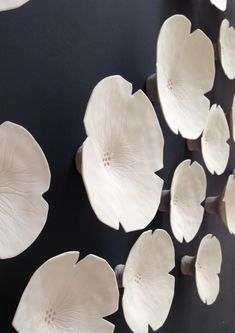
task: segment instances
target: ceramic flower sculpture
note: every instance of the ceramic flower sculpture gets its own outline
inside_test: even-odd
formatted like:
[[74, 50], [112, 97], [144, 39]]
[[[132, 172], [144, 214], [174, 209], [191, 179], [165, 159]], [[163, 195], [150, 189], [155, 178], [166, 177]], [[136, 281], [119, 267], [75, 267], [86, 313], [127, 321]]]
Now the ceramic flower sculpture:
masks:
[[225, 11], [227, 7], [227, 0], [210, 0], [211, 3], [215, 6], [222, 11]]
[[194, 238], [198, 231], [202, 222], [204, 211], [204, 209], [201, 204], [205, 200], [207, 183], [205, 173], [203, 168], [199, 163], [195, 162], [191, 163], [191, 160], [185, 160], [179, 164], [174, 173], [170, 190], [164, 190], [162, 194], [162, 199], [159, 207], [160, 211], [170, 211], [170, 220], [172, 231], [177, 240], [182, 243], [185, 238], [185, 242], [189, 242]]
[[13, 257], [19, 254], [29, 247], [39, 235], [43, 228], [47, 219], [48, 209], [48, 205], [42, 196], [49, 188], [50, 182], [50, 170], [45, 156], [39, 145], [28, 131], [20, 126], [10, 122], [4, 122], [0, 127], [0, 258], [3, 259]]
[[13, 321], [13, 325], [17, 332], [24, 333], [69, 333], [73, 332], [90, 333], [113, 333], [115, 326], [103, 318], [117, 311], [119, 299], [119, 293], [115, 274], [106, 261], [93, 255], [89, 255], [78, 262], [79, 252], [68, 252], [50, 259], [46, 262], [34, 273], [27, 286], [22, 296]]
[[126, 232], [145, 228], [153, 219], [158, 209], [163, 182], [155, 173], [163, 167], [163, 151], [164, 141], [161, 129], [154, 109], [151, 103], [143, 92], [139, 90], [133, 94], [131, 84], [120, 76], [112, 76], [104, 79], [95, 87], [89, 100], [84, 120], [87, 138], [76, 156], [77, 169], [81, 172], [91, 205], [99, 220], [117, 230], [120, 222]]
[[211, 234], [207, 234], [202, 240], [199, 246], [198, 252], [196, 257], [184, 256], [181, 261], [181, 272], [186, 275], [195, 275], [197, 288], [200, 298], [202, 302], [208, 305], [214, 303], [219, 293], [220, 285], [219, 277], [218, 275], [221, 270], [222, 256], [220, 244], [219, 240]]
[[153, 232], [150, 230], [143, 233], [138, 239], [132, 248], [130, 252], [125, 266], [119, 264], [116, 269], [119, 282], [119, 286], [124, 288], [122, 304], [124, 314], [127, 324], [134, 333], [148, 333], [148, 325], [155, 331], [163, 325], [167, 318], [173, 300], [174, 292], [175, 278], [170, 273], [175, 266], [175, 254], [172, 240], [166, 231], [158, 229]]
[[166, 20], [162, 26], [158, 37], [157, 48], [156, 75], [151, 77], [147, 80], [146, 87], [149, 97], [153, 101], [159, 98], [164, 116], [171, 130], [176, 134], [180, 133], [182, 137], [189, 139], [195, 139], [199, 137], [205, 126], [210, 107], [209, 99], [204, 95], [212, 89], [214, 81], [215, 73], [214, 52], [213, 45], [209, 38], [199, 29], [191, 32], [191, 21], [182, 15], [174, 15]]
[[228, 19], [224, 19], [221, 24], [219, 38], [219, 54], [221, 62], [222, 67], [226, 75], [229, 79], [234, 79], [235, 77], [235, 30], [233, 26], [230, 26]]

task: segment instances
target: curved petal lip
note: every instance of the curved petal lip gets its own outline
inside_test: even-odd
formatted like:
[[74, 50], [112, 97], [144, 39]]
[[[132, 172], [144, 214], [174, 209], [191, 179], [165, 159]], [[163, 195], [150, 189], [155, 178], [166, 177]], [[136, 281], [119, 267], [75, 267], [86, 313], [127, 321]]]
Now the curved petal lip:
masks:
[[84, 121], [88, 136], [83, 145], [82, 176], [91, 205], [99, 220], [117, 230], [120, 223], [126, 232], [143, 229], [151, 222], [156, 214], [159, 205], [163, 181], [154, 173], [163, 165], [163, 151], [164, 141], [161, 129], [154, 109], [151, 103], [141, 90], [132, 95], [132, 85], [120, 76], [112, 76], [104, 79], [94, 88], [89, 101]]
[[119, 294], [115, 273], [109, 265], [104, 259], [93, 255], [89, 255], [78, 262], [79, 252], [73, 252], [67, 252], [53, 258], [44, 263], [32, 276], [22, 296], [13, 321], [13, 327], [19, 332], [34, 332], [41, 328], [40, 332], [45, 330], [57, 333], [63, 332], [66, 333], [79, 330], [89, 333], [95, 332], [100, 333], [106, 332], [112, 333], [114, 329], [114, 325], [102, 318], [112, 314], [118, 310]]
[[207, 121], [206, 126], [203, 132], [201, 140], [202, 153], [204, 161], [210, 173], [220, 175], [225, 171], [228, 162], [230, 150], [230, 146], [227, 142], [230, 137], [230, 133], [228, 123], [226, 117], [222, 108], [214, 104], [211, 108]]
[[207, 183], [205, 173], [203, 167], [198, 163], [194, 161], [191, 165], [191, 160], [186, 160], [179, 164], [174, 173], [172, 181], [171, 190], [170, 215], [170, 220], [172, 231], [177, 240], [182, 243], [184, 238], [186, 242], [190, 242], [196, 235], [199, 229], [203, 219], [204, 209], [201, 204], [205, 200]]
[[180, 133], [183, 138], [194, 139], [198, 138], [203, 131], [209, 110], [210, 103], [205, 94], [213, 88], [215, 74], [214, 51], [212, 43], [208, 37], [200, 30], [196, 30], [190, 34], [191, 27], [191, 23], [184, 15], [174, 15], [165, 21], [160, 31], [157, 43], [157, 84], [160, 102], [165, 119], [172, 131], [176, 134]]
[[227, 7], [227, 0], [210, 0], [211, 3], [215, 6], [222, 11], [225, 11]]
[[227, 226], [229, 231], [231, 234], [235, 234], [235, 222], [234, 224], [235, 218], [235, 201], [234, 203], [235, 195], [235, 177], [234, 175], [230, 175], [227, 182], [223, 199], [223, 201], [225, 205], [225, 217], [226, 221], [225, 222]]
[[218, 239], [211, 234], [207, 234], [201, 241], [198, 251], [195, 265], [196, 281], [198, 292], [201, 299], [205, 304], [210, 305], [215, 301], [219, 293], [220, 284], [218, 275], [220, 274], [221, 270], [222, 259], [222, 255], [220, 243]]
[[5, 11], [15, 9], [22, 6], [28, 2], [30, 1], [28, 0], [0, 0], [0, 11]]
[[1, 172], [0, 211], [0, 219], [1, 223], [0, 234], [0, 257], [4, 259], [13, 257], [25, 251], [35, 240], [39, 235], [43, 228], [46, 222], [48, 213], [48, 205], [42, 196], [49, 188], [51, 175], [49, 167], [45, 156], [41, 148], [31, 134], [23, 127], [10, 122], [4, 122], [0, 127], [0, 154]]
[[128, 256], [123, 276], [123, 281], [124, 291], [122, 304], [123, 308], [124, 316], [128, 325], [133, 332], [147, 332], [150, 325], [154, 331], [160, 328], [164, 323], [168, 316], [173, 299], [174, 291], [175, 279], [170, 273], [175, 266], [175, 258], [174, 247], [171, 238], [165, 230], [158, 229], [153, 232], [150, 230], [145, 232], [141, 235], [133, 246]]
[[235, 78], [235, 30], [233, 26], [230, 26], [228, 19], [224, 19], [221, 24], [220, 28], [219, 39], [219, 54], [222, 67], [227, 77], [232, 80]]

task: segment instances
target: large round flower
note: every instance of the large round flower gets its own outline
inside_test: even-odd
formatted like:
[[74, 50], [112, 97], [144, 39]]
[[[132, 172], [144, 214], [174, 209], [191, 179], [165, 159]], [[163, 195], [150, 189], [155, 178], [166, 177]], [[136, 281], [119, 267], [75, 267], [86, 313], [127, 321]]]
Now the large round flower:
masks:
[[168, 315], [172, 302], [174, 294], [174, 288], [175, 280], [173, 276], [169, 274], [175, 266], [175, 256], [173, 244], [171, 239], [167, 232], [163, 230], [156, 230], [153, 232], [150, 230], [141, 235], [130, 251], [123, 274], [123, 283], [124, 291], [122, 304], [125, 318], [131, 330], [135, 333], [148, 333], [148, 325], [150, 325], [154, 331], [160, 328], [164, 323]]
[[221, 107], [214, 104], [211, 108], [207, 121], [207, 123], [202, 136], [201, 142], [203, 159], [209, 171], [213, 174], [215, 173], [219, 175], [224, 172], [228, 162], [229, 156], [230, 147], [227, 142], [230, 137], [230, 133], [228, 123], [225, 116], [224, 112]]
[[222, 257], [221, 249], [219, 240], [214, 236], [208, 233], [202, 240], [199, 247], [195, 264], [195, 268], [196, 282], [199, 295], [202, 301], [208, 305], [211, 305], [216, 299], [218, 295], [220, 287], [219, 279], [218, 275], [221, 269]]
[[0, 0], [0, 11], [4, 11], [14, 9], [19, 7], [23, 5], [29, 1], [30, 0]]
[[163, 181], [154, 173], [163, 167], [163, 148], [164, 142], [161, 129], [153, 106], [144, 93], [140, 90], [132, 95], [132, 85], [120, 76], [112, 76], [102, 80], [93, 91], [88, 104], [84, 121], [88, 137], [83, 144], [82, 159], [82, 174], [91, 204], [98, 218], [104, 223], [118, 230], [120, 221], [125, 231], [141, 229], [147, 226], [154, 217], [158, 209]]
[[226, 19], [224, 19], [221, 24], [220, 30], [219, 41], [220, 58], [223, 69], [225, 73], [229, 79], [234, 79], [235, 77], [235, 30], [233, 26], [229, 26], [229, 21]]
[[16, 330], [21, 333], [69, 333], [73, 332], [86, 333], [112, 333], [114, 330], [114, 326], [103, 318], [117, 311], [118, 307], [119, 294], [115, 275], [113, 271], [106, 261], [96, 256], [90, 255], [78, 262], [79, 252], [68, 252], [51, 259], [45, 263], [34, 273], [23, 294], [21, 299], [13, 321], [13, 325]]
[[160, 101], [164, 115], [168, 124], [172, 131], [176, 134], [180, 133], [184, 138], [195, 139], [199, 137], [204, 128], [210, 107], [210, 103], [205, 94], [212, 89], [215, 75], [214, 53], [213, 46], [209, 38], [200, 30], [196, 30], [190, 34], [191, 26], [191, 22], [185, 17], [181, 15], [174, 15], [166, 20], [162, 26], [158, 39], [157, 46], [157, 83]]
[[29, 132], [20, 126], [10, 122], [4, 122], [0, 127], [0, 258], [7, 258], [15, 256], [22, 252], [31, 245], [40, 233], [46, 221], [48, 212], [48, 203], [43, 199], [42, 194], [48, 190], [50, 182], [50, 172], [48, 164], [44, 154], [38, 144]]
[[222, 11], [225, 11], [227, 6], [227, 0], [210, 0], [211, 3], [216, 6], [216, 7]]
[[206, 195], [206, 185], [207, 187], [206, 176], [203, 167], [198, 163], [194, 161], [191, 165], [191, 160], [185, 160], [177, 167], [174, 173], [171, 188], [170, 215], [170, 221], [172, 230], [176, 239], [180, 242], [182, 242], [184, 238], [188, 243], [194, 238], [198, 231], [203, 219], [204, 209], [201, 204], [204, 200]]

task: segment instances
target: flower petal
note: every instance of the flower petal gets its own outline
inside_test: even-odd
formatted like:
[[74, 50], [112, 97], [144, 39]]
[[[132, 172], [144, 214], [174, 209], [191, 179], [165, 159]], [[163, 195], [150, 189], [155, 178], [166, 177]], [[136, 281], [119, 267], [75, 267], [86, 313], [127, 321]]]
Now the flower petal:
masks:
[[211, 110], [208, 117], [206, 126], [203, 133], [201, 141], [202, 145], [202, 150], [203, 158], [208, 169], [212, 174], [216, 173], [218, 176], [224, 172], [228, 162], [230, 148], [227, 142], [230, 137], [230, 134], [228, 124], [224, 112], [221, 107], [214, 104], [211, 108]]
[[12, 257], [22, 252], [31, 245], [40, 233], [47, 219], [48, 205], [41, 195], [48, 190], [50, 182], [50, 172], [48, 164], [43, 152], [31, 134], [22, 127], [10, 122], [5, 122], [0, 127], [0, 164], [1, 162], [0, 181], [0, 258], [7, 258]]
[[225, 73], [229, 79], [234, 79], [235, 77], [235, 30], [233, 26], [229, 26], [229, 21], [226, 19], [224, 19], [221, 24], [220, 31], [219, 39], [220, 53], [220, 58], [223, 69]]
[[200, 203], [205, 199], [206, 193], [206, 176], [204, 170], [201, 165], [196, 162], [191, 163], [191, 160], [185, 160], [177, 167], [174, 173], [171, 188], [171, 194], [170, 217], [171, 227], [175, 237], [180, 243], [185, 239], [187, 243], [193, 239], [198, 231], [202, 221], [204, 210]]
[[158, 38], [157, 47], [157, 83], [162, 109], [167, 122], [172, 131], [177, 134], [180, 133], [184, 138], [193, 139], [199, 137], [205, 125], [210, 105], [209, 101], [204, 95], [212, 89], [215, 75], [214, 54], [213, 46], [210, 40], [201, 30], [197, 30], [190, 34], [191, 22], [185, 17], [181, 15], [174, 15], [165, 21], [162, 27]]
[[125, 318], [131, 330], [136, 333], [148, 333], [148, 325], [150, 325], [154, 331], [161, 327], [165, 321], [168, 315], [174, 295], [174, 277], [168, 273], [175, 267], [175, 257], [173, 244], [170, 237], [166, 231], [162, 230], [155, 230], [153, 234], [151, 231], [144, 232], [139, 238], [130, 251], [126, 264], [123, 276], [123, 284], [124, 288], [123, 301], [123, 309]]
[[235, 94], [234, 94], [232, 106], [231, 113], [231, 119], [232, 125], [231, 123], [232, 130], [232, 135], [234, 143], [235, 141]]
[[88, 194], [90, 202], [99, 220], [113, 228], [118, 229], [120, 221], [126, 232], [142, 229], [150, 223], [156, 214], [160, 201], [161, 190], [163, 185], [163, 180], [153, 173], [139, 172], [131, 169], [123, 163], [114, 163], [114, 165], [107, 168], [104, 167], [95, 146], [89, 138], [85, 142], [83, 148], [83, 153], [82, 172], [85, 184]]
[[115, 327], [111, 324], [101, 318], [109, 315], [118, 310], [118, 304], [119, 294], [115, 274], [106, 261], [93, 255], [89, 255], [78, 263], [77, 262], [79, 256], [79, 252], [68, 252], [50, 259], [35, 272], [23, 294], [13, 321], [13, 325], [17, 331], [25, 333], [31, 330], [31, 333], [37, 332], [37, 327], [45, 328], [46, 326], [49, 332], [59, 333], [62, 331], [66, 333], [78, 331], [82, 333], [88, 333], [99, 332], [112, 333]]
[[4, 11], [14, 9], [19, 7], [23, 5], [29, 1], [30, 0], [0, 0], [0, 11]]
[[222, 257], [221, 249], [219, 240], [214, 236], [208, 233], [202, 240], [199, 247], [195, 266], [196, 268], [196, 280], [198, 292], [200, 297], [202, 301], [208, 305], [212, 304], [216, 299], [218, 295], [219, 291], [219, 279], [218, 275], [221, 269]]
[[227, 6], [227, 0], [210, 0], [212, 4], [216, 6], [216, 7], [222, 11], [225, 11]]
[[224, 204], [225, 202], [226, 221], [225, 221], [229, 230], [229, 231], [231, 234], [235, 234], [235, 177], [234, 175], [230, 175], [227, 182], [225, 192], [223, 199]]

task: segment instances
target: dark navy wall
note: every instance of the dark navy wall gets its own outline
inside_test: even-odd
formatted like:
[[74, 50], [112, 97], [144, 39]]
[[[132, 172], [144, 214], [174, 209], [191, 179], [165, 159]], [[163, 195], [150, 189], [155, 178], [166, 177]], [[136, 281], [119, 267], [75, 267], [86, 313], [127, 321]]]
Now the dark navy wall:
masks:
[[[90, 253], [101, 256], [109, 261], [113, 268], [117, 263], [124, 263], [130, 248], [142, 231], [126, 234], [123, 230], [117, 231], [113, 230], [98, 221], [90, 206], [81, 177], [76, 173], [74, 165], [74, 155], [77, 148], [85, 138], [83, 119], [89, 95], [97, 82], [108, 75], [119, 74], [134, 84], [134, 90], [144, 87], [146, 77], [155, 71], [155, 51], [156, 39], [160, 28], [165, 19], [174, 14], [184, 14], [192, 20], [193, 28], [202, 28], [214, 42], [217, 38], [220, 24], [222, 19], [227, 16], [235, 26], [235, 0], [228, 0], [228, 10], [224, 13], [212, 6], [208, 0], [40, 0], [31, 0], [28, 4], [17, 10], [0, 13], [0, 122], [8, 120], [21, 124], [33, 134], [43, 149], [48, 159], [52, 174], [51, 188], [45, 196], [50, 205], [48, 221], [41, 235], [29, 249], [17, 257], [9, 260], [0, 261], [0, 333], [14, 333], [11, 323], [21, 295], [33, 272], [47, 259], [65, 251], [76, 250], [81, 251], [81, 258]], [[235, 332], [235, 236], [231, 236], [217, 217], [205, 215], [200, 231], [194, 240], [188, 244], [180, 244], [173, 237], [170, 228], [168, 215], [159, 213], [148, 228], [165, 228], [173, 238], [176, 250], [176, 289], [175, 296], [169, 316], [159, 333], [231, 333]], [[221, 291], [217, 301], [209, 308], [200, 301], [193, 279], [181, 276], [178, 268], [181, 257], [186, 254], [194, 255], [203, 236], [209, 232], [214, 234], [221, 240], [223, 255], [223, 263], [221, 277]], [[170, 186], [174, 169], [184, 158], [191, 158], [199, 161], [203, 164], [200, 154], [187, 152], [184, 140], [174, 135], [168, 128], [157, 103], [156, 109], [165, 137], [165, 148], [164, 169], [159, 173], [165, 181], [165, 189]], [[214, 92], [209, 94], [212, 102], [220, 104], [226, 111], [230, 108], [235, 87], [234, 81], [227, 80], [218, 63]], [[208, 195], [214, 195], [220, 193], [229, 174], [235, 165], [235, 145], [232, 144], [231, 156], [226, 172], [220, 177], [208, 175]], [[121, 311], [111, 317], [116, 326], [116, 333], [129, 333]]]

